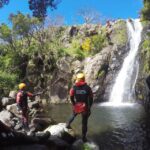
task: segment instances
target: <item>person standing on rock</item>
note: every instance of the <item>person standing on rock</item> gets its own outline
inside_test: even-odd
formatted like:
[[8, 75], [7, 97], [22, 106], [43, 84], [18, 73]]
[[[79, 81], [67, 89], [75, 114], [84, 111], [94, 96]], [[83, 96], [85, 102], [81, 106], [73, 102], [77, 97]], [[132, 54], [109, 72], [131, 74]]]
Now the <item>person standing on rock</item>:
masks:
[[16, 97], [16, 101], [18, 110], [21, 114], [22, 116], [22, 122], [23, 128], [28, 130], [29, 129], [28, 124], [28, 103], [27, 98], [29, 97], [33, 97], [39, 94], [33, 94], [29, 92], [26, 91], [26, 84], [24, 83], [20, 83], [19, 86], [19, 90]]
[[82, 115], [82, 138], [83, 142], [87, 142], [86, 133], [87, 135], [87, 129], [88, 119], [90, 115], [91, 111], [90, 110], [93, 103], [93, 96], [91, 88], [89, 87], [85, 81], [85, 75], [82, 73], [78, 73], [76, 77], [76, 82], [74, 86], [70, 89], [70, 97], [73, 107], [73, 113], [71, 117], [67, 123], [66, 127], [69, 128], [71, 124], [77, 115], [80, 114]]

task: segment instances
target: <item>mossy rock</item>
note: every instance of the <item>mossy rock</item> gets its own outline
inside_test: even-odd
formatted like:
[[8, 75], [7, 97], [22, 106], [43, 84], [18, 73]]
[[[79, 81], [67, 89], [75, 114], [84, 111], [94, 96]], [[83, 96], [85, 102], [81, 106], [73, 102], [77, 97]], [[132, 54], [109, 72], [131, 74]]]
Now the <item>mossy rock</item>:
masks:
[[112, 42], [116, 44], [117, 45], [122, 46], [126, 44], [128, 39], [127, 31], [126, 22], [122, 20], [120, 20], [116, 22], [113, 26], [113, 31], [111, 35], [111, 38]]
[[141, 100], [145, 99], [144, 98], [144, 97], [141, 93], [139, 96], [138, 94], [138, 99]]

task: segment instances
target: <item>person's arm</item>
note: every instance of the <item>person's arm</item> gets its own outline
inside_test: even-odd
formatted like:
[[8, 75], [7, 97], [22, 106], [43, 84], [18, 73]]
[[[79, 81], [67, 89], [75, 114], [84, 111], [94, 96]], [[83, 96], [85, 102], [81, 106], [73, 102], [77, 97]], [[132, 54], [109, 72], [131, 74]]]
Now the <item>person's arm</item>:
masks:
[[43, 92], [33, 94], [29, 92], [27, 92], [27, 96], [30, 97], [32, 97], [37, 96], [42, 94]]
[[72, 104], [75, 105], [74, 94], [74, 89], [72, 87], [70, 90], [70, 99]]
[[29, 97], [33, 97], [35, 95], [29, 92], [27, 92], [27, 96]]
[[19, 112], [21, 110], [21, 106], [20, 108], [21, 104], [21, 99], [22, 93], [18, 93], [16, 97], [17, 108]]

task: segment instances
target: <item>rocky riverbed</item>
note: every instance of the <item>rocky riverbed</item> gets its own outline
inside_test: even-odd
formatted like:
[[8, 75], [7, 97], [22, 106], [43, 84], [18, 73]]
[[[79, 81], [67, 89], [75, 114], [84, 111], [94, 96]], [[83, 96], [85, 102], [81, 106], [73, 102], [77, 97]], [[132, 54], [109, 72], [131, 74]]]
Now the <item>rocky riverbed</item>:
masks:
[[76, 139], [75, 135], [72, 129], [67, 129], [65, 123], [56, 123], [53, 119], [48, 116], [46, 116], [46, 105], [44, 100], [42, 101], [36, 100], [39, 98], [37, 98], [33, 100], [28, 100], [29, 112], [30, 121], [29, 130], [24, 130], [21, 123], [21, 116], [17, 110], [17, 106], [15, 102], [15, 95], [16, 95], [15, 91], [11, 91], [9, 95], [9, 97], [3, 97], [1, 101], [0, 122], [0, 141], [1, 149], [8, 150], [22, 150], [27, 149], [32, 150], [35, 148], [38, 150], [59, 149], [70, 149], [71, 145]]

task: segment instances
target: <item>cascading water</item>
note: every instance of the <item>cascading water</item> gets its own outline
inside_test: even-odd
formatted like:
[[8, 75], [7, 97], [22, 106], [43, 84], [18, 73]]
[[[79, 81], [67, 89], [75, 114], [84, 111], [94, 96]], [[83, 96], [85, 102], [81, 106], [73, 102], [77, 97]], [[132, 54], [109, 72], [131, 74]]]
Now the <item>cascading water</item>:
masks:
[[135, 83], [137, 78], [138, 70], [138, 66], [137, 55], [139, 47], [140, 41], [141, 43], [141, 38], [142, 26], [139, 19], [134, 19], [136, 20], [128, 21], [127, 22], [128, 33], [130, 48], [129, 53], [126, 58], [125, 58], [121, 69], [117, 77], [111, 93], [109, 103], [110, 101], [112, 105], [116, 105], [117, 106], [123, 103], [124, 102], [128, 102], [132, 100], [133, 98]]

